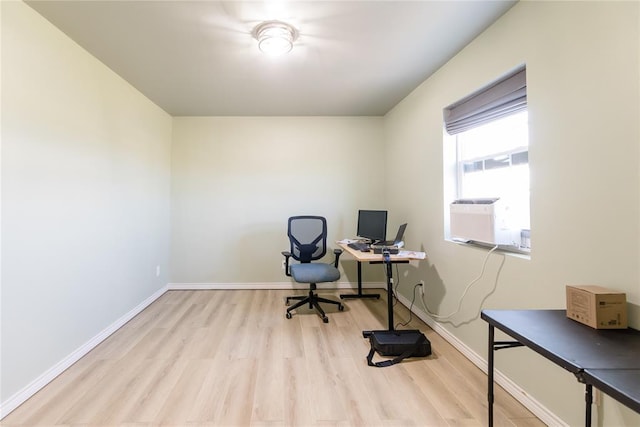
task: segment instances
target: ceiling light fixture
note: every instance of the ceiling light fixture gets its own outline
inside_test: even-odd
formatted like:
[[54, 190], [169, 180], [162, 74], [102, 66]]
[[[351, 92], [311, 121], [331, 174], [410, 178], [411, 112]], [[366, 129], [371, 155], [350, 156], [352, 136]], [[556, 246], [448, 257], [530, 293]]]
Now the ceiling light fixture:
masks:
[[259, 24], [255, 27], [252, 33], [253, 37], [258, 40], [258, 46], [261, 51], [270, 55], [279, 55], [290, 52], [294, 42], [297, 38], [298, 34], [297, 30], [291, 25], [281, 21], [267, 21]]

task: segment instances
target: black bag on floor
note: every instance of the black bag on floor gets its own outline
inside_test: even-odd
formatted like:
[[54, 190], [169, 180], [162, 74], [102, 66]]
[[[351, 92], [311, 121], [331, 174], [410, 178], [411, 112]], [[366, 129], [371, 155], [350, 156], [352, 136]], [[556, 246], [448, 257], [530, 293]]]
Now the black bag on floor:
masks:
[[[404, 359], [410, 357], [424, 357], [431, 354], [431, 344], [424, 334], [418, 330], [395, 330], [391, 331], [372, 331], [369, 336], [371, 348], [367, 358], [368, 366], [385, 367], [398, 363]], [[376, 351], [383, 356], [398, 356], [393, 359], [376, 362], [371, 361]]]

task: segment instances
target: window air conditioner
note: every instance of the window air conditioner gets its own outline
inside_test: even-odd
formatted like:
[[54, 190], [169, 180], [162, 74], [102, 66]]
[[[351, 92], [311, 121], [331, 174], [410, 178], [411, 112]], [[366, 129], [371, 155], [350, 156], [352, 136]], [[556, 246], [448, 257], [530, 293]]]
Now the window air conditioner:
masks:
[[499, 198], [484, 198], [482, 199], [459, 199], [450, 204], [450, 235], [452, 240], [467, 242], [471, 241], [496, 245], [502, 245], [519, 247], [520, 239], [520, 230], [508, 228], [507, 207]]

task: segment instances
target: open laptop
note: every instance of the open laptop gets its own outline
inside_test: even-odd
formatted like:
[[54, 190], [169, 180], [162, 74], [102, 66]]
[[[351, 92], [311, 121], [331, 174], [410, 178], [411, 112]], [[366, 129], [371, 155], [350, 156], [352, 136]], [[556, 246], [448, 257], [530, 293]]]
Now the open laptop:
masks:
[[372, 245], [374, 246], [397, 246], [402, 242], [406, 227], [407, 227], [407, 223], [403, 223], [399, 228], [395, 238], [393, 241], [389, 241], [377, 242]]

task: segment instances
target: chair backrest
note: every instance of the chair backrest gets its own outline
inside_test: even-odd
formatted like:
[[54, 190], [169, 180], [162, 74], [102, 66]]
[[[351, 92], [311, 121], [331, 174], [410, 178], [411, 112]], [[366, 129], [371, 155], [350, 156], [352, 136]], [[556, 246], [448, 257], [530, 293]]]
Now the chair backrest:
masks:
[[326, 253], [327, 226], [326, 219], [320, 216], [294, 216], [289, 218], [288, 223], [288, 236], [290, 241], [291, 247], [290, 251], [293, 258], [302, 263], [307, 263], [322, 258]]

